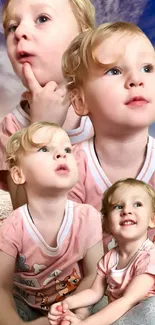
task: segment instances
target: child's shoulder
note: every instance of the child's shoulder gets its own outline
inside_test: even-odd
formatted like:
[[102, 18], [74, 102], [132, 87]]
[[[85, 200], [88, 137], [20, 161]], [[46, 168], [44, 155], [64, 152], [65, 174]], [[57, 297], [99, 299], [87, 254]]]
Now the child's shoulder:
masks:
[[96, 210], [98, 209], [95, 209], [92, 205], [88, 204], [80, 203], [70, 200], [72, 202], [73, 202], [74, 209], [75, 209], [80, 212], [84, 214], [85, 213], [89, 213], [87, 212], [91, 213], [95, 213], [101, 216], [101, 214]]
[[22, 206], [12, 211], [12, 212], [8, 217], [4, 219], [2, 224], [0, 228], [0, 236], [5, 234], [14, 233], [18, 233], [20, 235], [21, 232], [23, 228], [23, 213], [24, 209], [22, 208], [25, 206]]
[[72, 201], [69, 202], [73, 202], [74, 214], [74, 218], [77, 219], [83, 220], [83, 221], [87, 226], [89, 223], [96, 222], [101, 222], [101, 216], [100, 212], [99, 212], [92, 206], [88, 204], [79, 203]]
[[72, 228], [72, 232], [78, 235], [79, 241], [80, 239], [81, 244], [87, 245], [88, 248], [92, 247], [97, 243], [102, 240], [102, 229], [101, 216], [99, 212], [93, 207], [91, 205], [78, 203], [76, 202], [70, 201], [73, 207], [73, 213]]
[[94, 135], [94, 131], [92, 123], [88, 116], [83, 116], [82, 118], [81, 116], [80, 125], [75, 129], [67, 131], [68, 135], [70, 138], [72, 145], [80, 144], [80, 143], [85, 141], [85, 140], [89, 139]]
[[93, 146], [94, 140], [94, 136], [92, 137], [91, 138], [84, 141], [80, 143], [73, 145], [73, 152], [75, 157], [77, 161], [77, 162], [83, 160], [88, 160], [89, 155], [93, 149], [94, 145]]
[[10, 135], [14, 133], [24, 127], [28, 125], [29, 123], [29, 119], [28, 114], [26, 114], [22, 108], [21, 109], [20, 105], [17, 105], [15, 109], [11, 112], [6, 115], [2, 120], [0, 124], [0, 132], [5, 134], [5, 133]]

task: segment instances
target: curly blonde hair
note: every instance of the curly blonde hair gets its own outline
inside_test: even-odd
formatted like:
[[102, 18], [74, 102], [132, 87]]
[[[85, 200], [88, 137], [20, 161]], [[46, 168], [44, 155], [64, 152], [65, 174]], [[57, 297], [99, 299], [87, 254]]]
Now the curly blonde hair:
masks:
[[98, 46], [102, 43], [102, 41], [107, 39], [117, 33], [125, 34], [126, 33], [134, 34], [145, 35], [141, 29], [134, 24], [126, 22], [115, 22], [113, 23], [106, 23], [101, 25], [96, 28], [90, 29], [84, 32], [79, 34], [71, 43], [68, 48], [65, 52], [62, 59], [62, 68], [64, 76], [66, 79], [69, 92], [71, 92], [75, 89], [82, 85], [84, 81], [84, 76], [87, 76], [92, 66], [95, 66], [101, 68], [110, 69], [114, 63], [108, 64], [104, 64], [99, 61], [96, 56], [96, 50]]
[[19, 165], [20, 161], [20, 157], [26, 152], [31, 151], [33, 147], [38, 148], [41, 146], [47, 145], [47, 143], [35, 143], [32, 139], [33, 136], [36, 131], [42, 128], [46, 127], [58, 129], [63, 130], [60, 126], [54, 123], [44, 122], [35, 122], [29, 126], [22, 129], [23, 130], [18, 131], [11, 136], [8, 141], [6, 147], [6, 160], [8, 164], [10, 169], [14, 166], [15, 166]]
[[[90, 0], [69, 0], [70, 3], [72, 8], [73, 13], [79, 25], [81, 31], [83, 31], [90, 28], [93, 28], [95, 23], [95, 8], [91, 2]], [[8, 22], [10, 18], [10, 8], [11, 0], [6, 0], [6, 1], [3, 8], [2, 18], [3, 26], [5, 33], [5, 35], [7, 35], [6, 32]]]
[[153, 188], [148, 184], [140, 180], [139, 180], [132, 178], [126, 178], [128, 179], [123, 179], [116, 182], [109, 188], [105, 191], [104, 196], [102, 201], [102, 205], [101, 212], [103, 219], [103, 231], [105, 232], [109, 232], [108, 219], [109, 212], [110, 212], [113, 206], [112, 203], [113, 196], [116, 190], [124, 186], [135, 187], [137, 186], [142, 188], [147, 192], [150, 197], [152, 201], [152, 204], [153, 212], [155, 212], [155, 192]]

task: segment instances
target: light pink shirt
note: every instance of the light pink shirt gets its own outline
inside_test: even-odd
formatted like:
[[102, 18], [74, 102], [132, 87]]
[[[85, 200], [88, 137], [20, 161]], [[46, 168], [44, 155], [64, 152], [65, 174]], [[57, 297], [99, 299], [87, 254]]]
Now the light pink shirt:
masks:
[[16, 268], [14, 279], [14, 294], [22, 298], [30, 305], [41, 308], [42, 299], [45, 298], [50, 303], [63, 300], [67, 294], [75, 290], [83, 277], [82, 266], [82, 261], [88, 250], [98, 243], [102, 238], [101, 219], [100, 215], [93, 207], [76, 203], [71, 201], [67, 201], [65, 211], [65, 216], [57, 235], [57, 247], [51, 247], [47, 244], [30, 217], [26, 204], [14, 211], [4, 222], [0, 229], [0, 250], [17, 259]]
[[[30, 118], [28, 114], [22, 109], [20, 105], [18, 105], [14, 111], [6, 116], [4, 118], [0, 124], [0, 189], [7, 190], [7, 187], [6, 176], [4, 172], [8, 169], [6, 162], [5, 147], [9, 137], [17, 131], [29, 125], [30, 121]], [[89, 117], [82, 117], [81, 120], [80, 126], [76, 129], [67, 131], [68, 134], [70, 138], [72, 144], [80, 143], [81, 142], [92, 137], [93, 133], [93, 127]]]
[[[106, 283], [107, 287], [106, 290], [106, 294], [108, 298], [109, 303], [113, 301], [122, 297], [127, 287], [134, 277], [138, 275], [147, 273], [148, 274], [155, 275], [155, 246], [148, 238], [140, 248], [130, 261], [126, 267], [122, 269], [117, 269], [119, 258], [117, 247], [108, 252], [98, 263], [97, 271], [100, 276], [106, 279]], [[146, 297], [155, 296], [155, 283], [148, 293]]]

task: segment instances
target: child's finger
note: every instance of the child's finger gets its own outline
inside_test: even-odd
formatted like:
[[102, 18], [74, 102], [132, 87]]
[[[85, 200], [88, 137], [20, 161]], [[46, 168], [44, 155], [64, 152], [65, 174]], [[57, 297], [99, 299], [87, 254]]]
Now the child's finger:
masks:
[[61, 325], [70, 325], [70, 321], [64, 320], [64, 318], [61, 322]]
[[64, 301], [62, 301], [62, 309], [63, 313], [67, 312], [69, 308], [67, 303], [64, 299]]
[[62, 318], [62, 314], [60, 315], [54, 315], [49, 313], [48, 315], [48, 319], [55, 321], [56, 321]]
[[29, 63], [25, 63], [23, 66], [23, 70], [25, 78], [26, 79], [29, 90], [33, 93], [37, 92], [42, 88], [37, 80], [38, 79], [36, 79], [30, 64]]
[[70, 324], [76, 324], [80, 323], [79, 317], [78, 319], [75, 314], [71, 314], [73, 315], [66, 315], [64, 318], [64, 320], [68, 321]]

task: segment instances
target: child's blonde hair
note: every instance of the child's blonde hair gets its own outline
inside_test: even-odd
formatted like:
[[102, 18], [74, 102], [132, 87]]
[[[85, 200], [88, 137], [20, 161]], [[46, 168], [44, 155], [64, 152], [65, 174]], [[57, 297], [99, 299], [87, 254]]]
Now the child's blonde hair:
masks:
[[96, 28], [88, 30], [78, 35], [71, 43], [68, 48], [65, 52], [62, 59], [62, 68], [64, 76], [66, 79], [69, 92], [72, 92], [73, 90], [83, 85], [84, 79], [83, 77], [88, 75], [91, 68], [93, 66], [101, 68], [110, 69], [114, 63], [106, 64], [101, 63], [97, 58], [95, 53], [97, 48], [102, 42], [102, 41], [107, 39], [117, 33], [126, 34], [124, 33], [145, 35], [142, 30], [133, 23], [123, 22], [116, 22], [112, 23], [106, 23], [101, 25]]
[[[75, 17], [79, 25], [81, 31], [83, 31], [90, 28], [93, 28], [95, 23], [95, 9], [93, 5], [90, 0], [69, 0]], [[9, 7], [11, 2], [11, 0], [6, 0], [5, 5], [4, 3], [2, 18], [3, 26], [6, 36], [6, 31], [8, 22], [10, 17], [9, 11]]]
[[6, 161], [8, 162], [9, 168], [10, 169], [14, 166], [16, 166], [20, 164], [20, 157], [25, 153], [31, 150], [35, 147], [35, 148], [39, 148], [42, 146], [47, 145], [47, 143], [35, 143], [32, 139], [33, 136], [36, 131], [42, 128], [46, 127], [58, 129], [62, 130], [62, 128], [56, 124], [55, 123], [43, 122], [35, 122], [29, 126], [22, 129], [23, 130], [18, 131], [11, 136], [8, 141], [6, 147]]
[[102, 202], [102, 206], [101, 211], [103, 219], [103, 231], [108, 232], [109, 232], [108, 221], [108, 216], [113, 207], [112, 201], [113, 195], [117, 189], [118, 189], [124, 186], [130, 186], [134, 187], [137, 186], [142, 188], [147, 192], [150, 197], [152, 201], [152, 208], [154, 213], [155, 211], [155, 192], [153, 188], [148, 184], [140, 180], [135, 179], [131, 178], [127, 178], [127, 179], [120, 180], [116, 182], [109, 188], [105, 191], [104, 196]]

